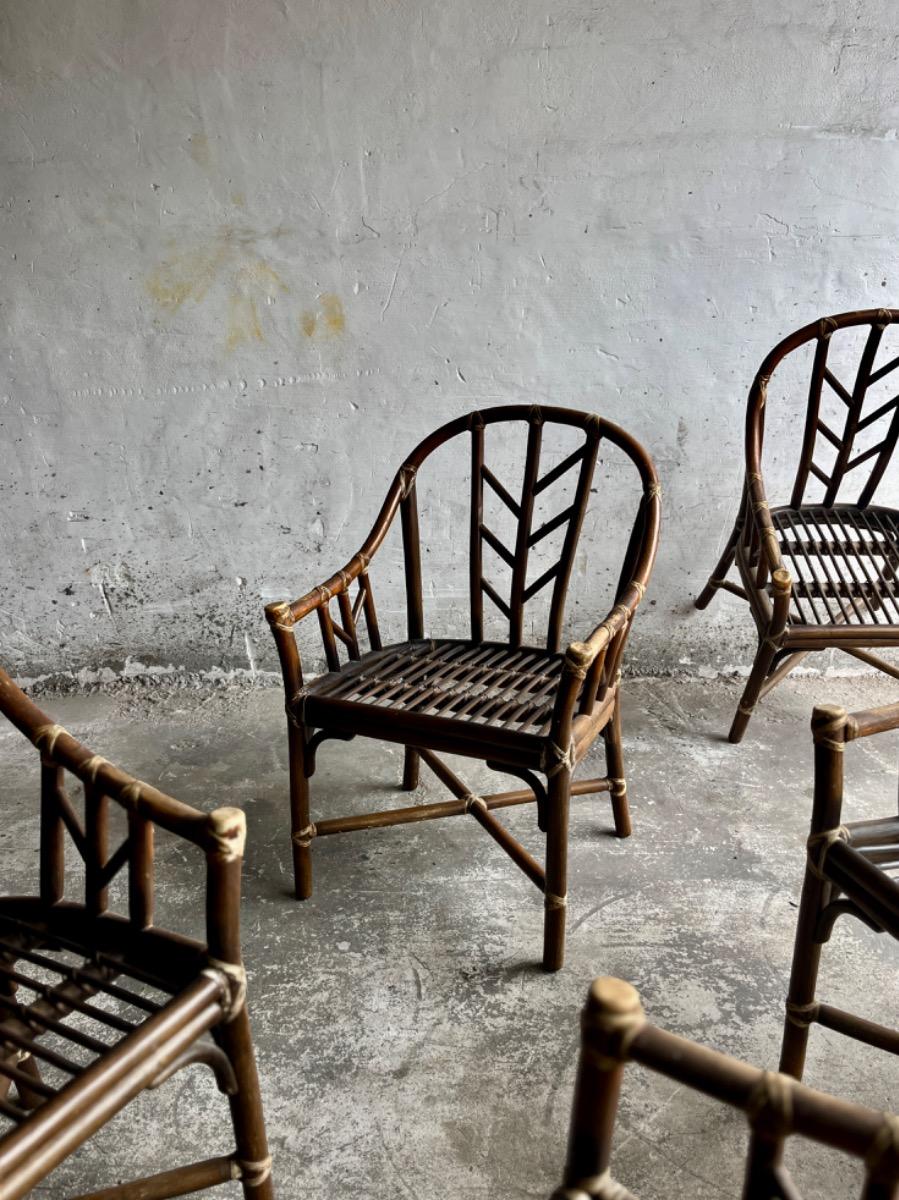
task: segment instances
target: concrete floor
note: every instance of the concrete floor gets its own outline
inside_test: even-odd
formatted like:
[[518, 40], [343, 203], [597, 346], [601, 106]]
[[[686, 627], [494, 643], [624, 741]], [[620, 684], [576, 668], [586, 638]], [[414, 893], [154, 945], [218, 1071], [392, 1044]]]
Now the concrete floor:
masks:
[[[188, 802], [205, 807], [239, 803], [248, 813], [250, 836], [245, 870], [243, 943], [250, 976], [250, 1000], [278, 1193], [286, 1200], [437, 1199], [468, 1196], [507, 1200], [546, 1197], [560, 1177], [578, 1038], [577, 1014], [590, 977], [610, 973], [635, 982], [655, 1022], [762, 1065], [775, 1067], [810, 805], [811, 757], [808, 719], [814, 701], [837, 700], [851, 709], [895, 699], [895, 685], [879, 680], [788, 681], [766, 701], [742, 747], [724, 742], [739, 683], [628, 682], [624, 731], [636, 832], [628, 842], [612, 839], [605, 796], [573, 802], [568, 957], [564, 971], [550, 978], [537, 969], [543, 913], [537, 892], [472, 820], [461, 818], [322, 840], [316, 847], [316, 894], [302, 906], [290, 899], [283, 709], [279, 690], [131, 690], [41, 700], [42, 705], [91, 747]], [[643, 1199], [738, 1195], [743, 1120], [635, 1067], [626, 1077], [617, 1138], [616, 1174]], [[226, 1112], [204, 1069], [197, 1067], [143, 1098], [37, 1190], [54, 1198], [228, 1148]], [[898, 974], [896, 946], [848, 922], [839, 926], [826, 961], [822, 994], [895, 1024]], [[400, 802], [401, 751], [358, 741], [325, 746], [314, 783], [319, 816]], [[0, 735], [0, 847], [5, 847], [3, 889], [29, 888], [37, 865], [36, 760], [8, 727]], [[806, 1081], [876, 1107], [899, 1106], [899, 1063], [815, 1029]], [[889, 735], [855, 746], [847, 755], [852, 817], [895, 811], [897, 738]], [[158, 856], [159, 922], [200, 930], [201, 872], [193, 855], [162, 839]], [[798, 1147], [790, 1156], [810, 1197], [854, 1195], [855, 1166], [836, 1156]], [[507, 824], [532, 848], [540, 850], [532, 807], [506, 811]], [[489, 791], [488, 772], [462, 764], [473, 786]], [[441, 798], [440, 786], [423, 770], [422, 799]], [[586, 769], [602, 773], [600, 751]]]

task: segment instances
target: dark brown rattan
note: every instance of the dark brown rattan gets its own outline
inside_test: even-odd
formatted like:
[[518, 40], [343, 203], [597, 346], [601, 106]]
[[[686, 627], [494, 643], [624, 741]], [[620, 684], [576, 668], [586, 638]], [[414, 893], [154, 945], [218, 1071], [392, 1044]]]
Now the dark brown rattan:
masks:
[[[899, 646], [899, 511], [873, 504], [899, 441], [899, 393], [883, 403], [871, 399], [871, 389], [899, 367], [899, 357], [875, 366], [884, 330], [899, 317], [899, 310], [869, 310], [824, 318], [786, 337], [763, 361], [750, 391], [747, 417], [743, 498], [735, 526], [720, 561], [695, 604], [704, 609], [717, 589], [724, 589], [748, 601], [758, 629], [759, 647], [729, 734], [731, 742], [740, 742], [757, 702], [811, 651], [836, 647], [898, 679], [899, 669], [869, 651], [873, 648]], [[769, 379], [783, 359], [813, 340], [816, 347], [809, 388], [804, 438], [789, 504], [770, 507], [761, 467]], [[860, 326], [869, 328], [852, 386], [845, 386], [827, 365], [831, 339], [837, 331]], [[822, 418], [822, 393], [835, 394], [842, 407], [842, 428], [834, 429]], [[733, 564], [738, 568], [740, 585], [725, 579]], [[875, 443], [858, 450], [859, 437], [866, 432]], [[811, 486], [823, 493], [816, 504], [808, 499]], [[834, 457], [826, 470], [821, 465], [824, 451]]]
[[[296, 896], [311, 895], [311, 844], [323, 835], [470, 813], [545, 894], [544, 967], [558, 970], [564, 954], [569, 796], [608, 790], [618, 837], [631, 832], [620, 742], [620, 663], [633, 616], [648, 582], [658, 539], [661, 488], [646, 452], [623, 430], [597, 416], [563, 408], [512, 406], [489, 409], [452, 421], [426, 438], [400, 467], [368, 539], [346, 566], [298, 601], [268, 605], [266, 612], [279, 652], [287, 698], [293, 855]], [[460, 435], [470, 438], [469, 604], [471, 636], [468, 640], [432, 640], [425, 636], [420, 542], [416, 487], [420, 467], [437, 448]], [[612, 443], [636, 465], [643, 487], [612, 610], [586, 639], [560, 650], [567, 590], [602, 443]], [[312, 823], [308, 787], [318, 746], [327, 738], [349, 739], [359, 734], [405, 745], [404, 789], [415, 789], [422, 760], [452, 792], [454, 800]], [[399, 512], [403, 538], [408, 638], [400, 644], [382, 645], [368, 567]], [[513, 495], [485, 462], [485, 428], [505, 422], [525, 423], [527, 443], [521, 488]], [[459, 753], [521, 778], [525, 789], [488, 796], [476, 796], [435, 752]], [[535, 801], [547, 845], [545, 870], [506, 830], [492, 813], [497, 807]], [[296, 623], [316, 612], [329, 672], [305, 682], [295, 635]], [[541, 452], [545, 426], [564, 425], [584, 438], [573, 452], [541, 475]], [[544, 647], [524, 645], [526, 605], [545, 588], [552, 588]], [[535, 504], [539, 495], [574, 471], [573, 499], [560, 512], [535, 528]], [[599, 733], [606, 745], [607, 776], [572, 784], [573, 771]], [[514, 546], [506, 546], [485, 521], [485, 496], [488, 492], [511, 513], [515, 527]], [[562, 538], [558, 560], [531, 581], [528, 577], [529, 552], [552, 533]], [[485, 573], [485, 546], [510, 568], [509, 595], [503, 595]], [[507, 641], [485, 641], [485, 598], [509, 624]], [[363, 615], [370, 649], [359, 644]]]
[[[653, 1026], [646, 1020], [636, 989], [616, 978], [599, 978], [592, 984], [582, 1018], [582, 1039], [563, 1185], [553, 1193], [552, 1200], [636, 1200], [633, 1194], [613, 1178], [610, 1168], [613, 1135], [625, 1063], [632, 1061], [745, 1113], [749, 1130], [742, 1200], [802, 1200], [783, 1162], [784, 1145], [790, 1136], [798, 1136], [828, 1146], [860, 1160], [860, 1200], [894, 1200], [899, 1194], [899, 1119], [811, 1089], [785, 1075], [764, 1071]], [[667, 1195], [687, 1195], [669, 1184]]]
[[799, 912], [782, 1047], [781, 1071], [802, 1078], [810, 1026], [816, 1023], [883, 1050], [899, 1055], [899, 1032], [816, 1000], [816, 987], [823, 944], [828, 941], [835, 922], [841, 915], [852, 915], [872, 929], [899, 939], [899, 884], [893, 875], [899, 867], [899, 817], [892, 815], [881, 819], [842, 822], [845, 747], [856, 739], [899, 728], [899, 703], [851, 715], [837, 706], [817, 706], [812, 721], [815, 749], [815, 790], [806, 869]]
[[[39, 895], [0, 898], [0, 1200], [20, 1199], [142, 1091], [159, 1086], [184, 1066], [203, 1062], [213, 1070], [219, 1089], [228, 1097], [236, 1151], [86, 1194], [79, 1200], [162, 1200], [239, 1179], [247, 1199], [272, 1200], [270, 1165], [245, 999], [246, 981], [239, 945], [240, 874], [245, 835], [244, 813], [232, 807], [201, 813], [133, 778], [90, 751], [38, 709], [0, 669], [0, 710], [41, 752]], [[169, 831], [206, 855], [206, 944], [153, 927], [153, 844], [156, 827]], [[83, 864], [84, 902], [65, 897], [66, 845]], [[108, 890], [122, 870], [128, 874], [128, 914], [108, 911]], [[127, 834], [117, 849], [110, 851], [110, 803], [127, 813]], [[83, 818], [65, 788], [77, 780], [84, 788]]]

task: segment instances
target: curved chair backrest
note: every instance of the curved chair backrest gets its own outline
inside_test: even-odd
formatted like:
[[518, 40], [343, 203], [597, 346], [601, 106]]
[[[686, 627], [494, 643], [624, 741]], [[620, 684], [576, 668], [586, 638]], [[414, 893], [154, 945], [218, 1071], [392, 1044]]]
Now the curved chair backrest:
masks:
[[[603, 438], [615, 445], [636, 465], [643, 487], [618, 585], [619, 594], [633, 579], [645, 588], [652, 563], [657, 520], [647, 518], [647, 499], [658, 494], [658, 481], [652, 462], [641, 446], [620, 428], [597, 415], [564, 408], [514, 405], [490, 408], [450, 421], [423, 440], [402, 464], [382, 513], [383, 518], [395, 489], [399, 488], [404, 547], [409, 639], [423, 638], [422, 577], [416, 486], [419, 470], [434, 451], [455, 437], [466, 435], [470, 438], [469, 517], [469, 595], [471, 638], [476, 642], [484, 641], [485, 598], [508, 620], [508, 643], [520, 646], [525, 635], [525, 611], [529, 601], [552, 584], [545, 646], [554, 651], [559, 650], [567, 594], [582, 525], [588, 508], [598, 455]], [[486, 462], [486, 432], [489, 427], [524, 423], [527, 432], [521, 484], [506, 486]], [[580, 434], [579, 444], [561, 460], [540, 472], [545, 430], [550, 425], [566, 426]], [[553, 535], [559, 540], [558, 557], [535, 578], [528, 577], [530, 550]], [[566, 494], [556, 513], [535, 527], [535, 501], [557, 482]], [[484, 514], [488, 500], [501, 505], [512, 517], [510, 545], [503, 542]], [[491, 550], [512, 572], [508, 593], [504, 595], [489, 577], [484, 550]]]
[[[890, 395], [889, 384], [878, 386], [899, 367], [899, 356], [890, 357], [882, 352], [883, 334], [892, 323], [899, 322], [899, 309], [882, 309], [846, 313], [820, 319], [788, 336], [768, 354], [757, 373], [750, 392], [746, 433], [746, 474], [760, 474], [765, 421], [770, 379], [785, 358], [813, 341], [815, 345], [808, 390], [804, 434], [789, 506], [813, 503], [827, 507], [846, 501], [865, 507], [873, 500], [899, 439], [899, 375]], [[858, 327], [868, 330], [858, 347], [851, 347], [856, 362], [852, 379], [840, 379], [833, 369], [833, 344], [845, 344], [852, 336], [841, 338], [833, 336]], [[832, 397], [837, 411], [828, 424], [827, 397]], [[812, 488], [820, 494], [811, 497]], [[878, 357], [885, 360], [875, 366]]]

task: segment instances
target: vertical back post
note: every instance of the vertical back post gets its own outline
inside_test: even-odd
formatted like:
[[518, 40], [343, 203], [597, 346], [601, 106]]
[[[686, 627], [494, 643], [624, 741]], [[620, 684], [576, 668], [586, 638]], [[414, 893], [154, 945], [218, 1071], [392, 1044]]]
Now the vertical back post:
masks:
[[484, 422], [478, 417], [472, 426], [471, 433], [470, 559], [469, 568], [469, 580], [472, 642], [479, 643], [483, 641], [483, 553], [482, 538], [483, 510]]
[[57, 799], [62, 786], [62, 768], [42, 755], [41, 762], [40, 854], [40, 891], [42, 903], [50, 905], [55, 904], [62, 898], [64, 890], [64, 826]]
[[128, 889], [129, 920], [139, 931], [148, 928], [153, 924], [154, 908], [154, 899], [153, 895], [154, 875], [153, 849], [154, 845], [154, 825], [136, 810], [128, 813], [129, 845], [129, 866]]
[[86, 850], [85, 867], [85, 901], [88, 911], [93, 915], [98, 915], [106, 911], [108, 902], [108, 888], [101, 886], [100, 880], [102, 871], [106, 863], [108, 850], [108, 797], [92, 783], [84, 785]]
[[609, 1171], [612, 1139], [628, 1045], [645, 1022], [639, 996], [631, 985], [612, 978], [598, 978], [591, 985], [582, 1018], [582, 1041], [575, 1088], [564, 1180], [566, 1188], [581, 1188], [590, 1194], [600, 1192], [602, 1177]]
[[210, 956], [223, 963], [237, 965], [241, 964], [240, 935], [240, 882], [246, 835], [246, 820], [242, 810], [228, 807], [215, 810], [209, 816], [210, 845], [207, 852], [206, 935]]
[[404, 561], [407, 607], [407, 636], [410, 641], [420, 640], [424, 635], [419, 523], [414, 470], [406, 468], [404, 492], [401, 502], [401, 523], [404, 552]]

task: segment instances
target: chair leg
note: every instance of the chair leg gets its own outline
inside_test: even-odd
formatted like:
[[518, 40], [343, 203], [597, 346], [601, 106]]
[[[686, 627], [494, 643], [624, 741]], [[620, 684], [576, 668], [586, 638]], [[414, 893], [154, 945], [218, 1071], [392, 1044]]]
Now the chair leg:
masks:
[[621, 742], [620, 696], [616, 699], [612, 717], [603, 730], [605, 746], [607, 773], [610, 783], [610, 795], [616, 836], [623, 838], [630, 836], [632, 829], [628, 801]]
[[309, 796], [309, 781], [306, 771], [306, 728], [301, 724], [296, 724], [289, 716], [288, 721], [289, 774], [292, 849], [295, 895], [298, 900], [309, 898], [312, 893], [311, 838]]
[[217, 1026], [213, 1032], [215, 1040], [227, 1055], [234, 1070], [237, 1087], [229, 1101], [236, 1146], [236, 1157], [241, 1173], [241, 1179], [245, 1200], [273, 1200], [274, 1193], [271, 1177], [271, 1161], [268, 1148], [256, 1065], [251, 1038], [247, 1011], [244, 1007], [231, 1022]]
[[734, 527], [727, 544], [715, 569], [695, 602], [695, 607], [700, 610], [705, 609], [733, 564], [735, 556], [735, 550], [741, 527], [738, 521]]
[[549, 972], [557, 971], [562, 967], [564, 960], [567, 895], [567, 855], [571, 772], [564, 767], [548, 780], [548, 809], [546, 850], [544, 938], [543, 969]]
[[776, 653], [776, 649], [765, 640], [762, 640], [757, 651], [753, 666], [746, 684], [728, 735], [728, 740], [735, 744], [741, 741]]
[[402, 788], [406, 791], [411, 791], [415, 790], [419, 783], [420, 767], [420, 757], [417, 751], [411, 747], [407, 746], [405, 748], [403, 777]]
[[831, 885], [818, 877], [806, 866], [795, 938], [779, 1070], [801, 1081], [803, 1073], [811, 1018], [815, 1010], [815, 998], [822, 946], [815, 936], [820, 914], [830, 899]]

